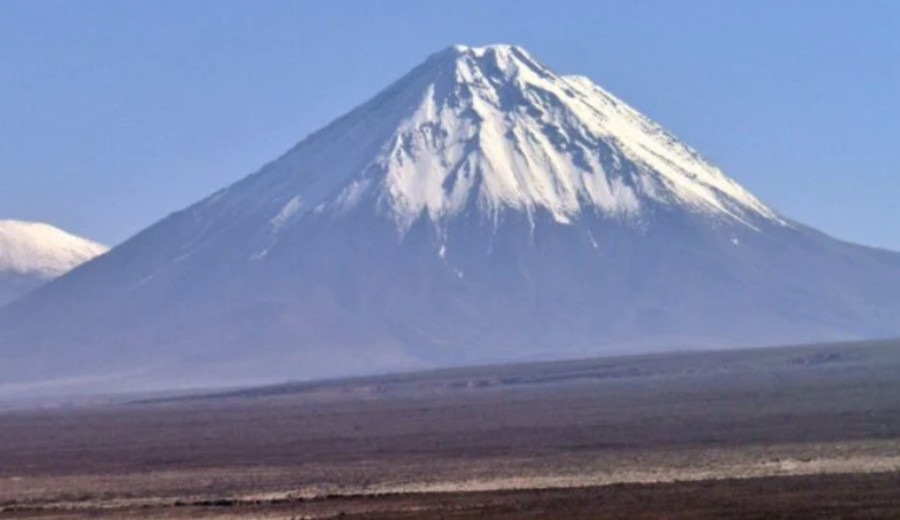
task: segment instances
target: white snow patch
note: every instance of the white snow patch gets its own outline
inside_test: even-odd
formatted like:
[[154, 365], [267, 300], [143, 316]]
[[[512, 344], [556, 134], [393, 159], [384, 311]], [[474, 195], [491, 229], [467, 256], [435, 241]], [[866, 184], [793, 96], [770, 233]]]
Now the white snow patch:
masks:
[[294, 196], [284, 205], [270, 222], [275, 229], [281, 228], [284, 224], [287, 221], [299, 211], [302, 206], [302, 202], [300, 196]]

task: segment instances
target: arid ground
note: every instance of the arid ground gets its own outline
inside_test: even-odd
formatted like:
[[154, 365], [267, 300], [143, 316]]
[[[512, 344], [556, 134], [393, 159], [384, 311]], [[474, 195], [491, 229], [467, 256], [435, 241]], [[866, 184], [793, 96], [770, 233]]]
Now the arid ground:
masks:
[[0, 415], [0, 518], [460, 518], [900, 518], [900, 341], [857, 344], [672, 354], [471, 368], [276, 386], [246, 390], [159, 398], [114, 398], [38, 409], [8, 405]]

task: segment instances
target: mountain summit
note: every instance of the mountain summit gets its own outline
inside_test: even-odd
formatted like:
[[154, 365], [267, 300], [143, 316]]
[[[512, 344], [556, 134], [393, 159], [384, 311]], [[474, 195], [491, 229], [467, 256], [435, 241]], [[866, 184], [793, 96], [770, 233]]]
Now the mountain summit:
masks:
[[284, 203], [278, 222], [310, 212], [344, 211], [363, 203], [390, 217], [402, 232], [423, 216], [436, 224], [470, 210], [492, 219], [508, 210], [531, 216], [544, 212], [564, 224], [586, 211], [636, 221], [657, 205], [679, 206], [716, 217], [752, 225], [757, 220], [778, 221], [777, 214], [667, 132], [582, 76], [559, 76], [517, 46], [497, 45], [485, 47], [454, 46], [438, 53], [370, 101], [309, 138], [258, 174], [224, 192], [226, 196], [241, 193], [240, 205], [246, 210]]
[[25, 294], [40, 285], [67, 272], [85, 262], [106, 251], [106, 247], [91, 241], [74, 236], [48, 224], [13, 220], [0, 220], [0, 306]]
[[0, 312], [0, 381], [10, 391], [66, 384], [105, 389], [234, 384], [472, 363], [569, 357], [678, 348], [711, 348], [900, 335], [900, 254], [843, 243], [778, 214], [672, 135], [584, 77], [558, 75], [517, 46], [497, 45], [484, 47], [455, 46], [439, 52], [367, 102], [307, 138], [263, 169], [154, 225], [117, 248]]

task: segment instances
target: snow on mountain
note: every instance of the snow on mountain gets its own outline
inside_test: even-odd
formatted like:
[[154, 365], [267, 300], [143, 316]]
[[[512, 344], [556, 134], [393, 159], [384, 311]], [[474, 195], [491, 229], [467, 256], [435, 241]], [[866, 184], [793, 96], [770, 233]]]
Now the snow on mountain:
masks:
[[377, 97], [306, 140], [260, 174], [224, 193], [225, 199], [237, 192], [233, 205], [247, 208], [283, 202], [274, 219], [281, 221], [310, 211], [345, 210], [367, 199], [378, 199], [380, 210], [391, 215], [402, 231], [425, 213], [433, 221], [455, 216], [474, 201], [481, 213], [492, 216], [505, 209], [533, 214], [535, 210], [547, 210], [558, 222], [567, 222], [586, 209], [637, 220], [648, 203], [682, 205], [697, 211], [748, 223], [755, 219], [780, 220], [774, 212], [690, 148], [586, 78], [577, 76], [559, 77], [518, 46], [498, 45], [486, 47], [455, 46], [430, 57], [426, 62]]
[[83, 263], [107, 251], [106, 247], [91, 241], [72, 235], [50, 225], [42, 223], [11, 220], [0, 220], [0, 305], [7, 303], [51, 279], [62, 275]]
[[259, 171], [156, 224], [115, 249], [0, 311], [0, 392], [39, 388], [113, 389], [232, 384], [519, 359], [543, 359], [680, 348], [711, 348], [900, 335], [900, 254], [843, 243], [778, 214], [674, 136], [586, 78], [558, 75], [517, 46], [496, 45], [484, 47], [455, 46], [436, 54], [370, 100], [309, 137]]

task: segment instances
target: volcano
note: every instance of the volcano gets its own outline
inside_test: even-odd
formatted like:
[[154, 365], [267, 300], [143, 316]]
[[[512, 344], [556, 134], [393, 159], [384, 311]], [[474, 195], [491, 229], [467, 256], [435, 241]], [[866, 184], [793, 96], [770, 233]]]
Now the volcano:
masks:
[[455, 46], [437, 53], [367, 102], [312, 135], [257, 172], [146, 229], [123, 244], [0, 311], [0, 389], [132, 389], [243, 384], [465, 364], [565, 358], [678, 349], [702, 349], [900, 336], [900, 254], [839, 241], [777, 213], [671, 134], [583, 76], [559, 75], [516, 45], [482, 47]]

